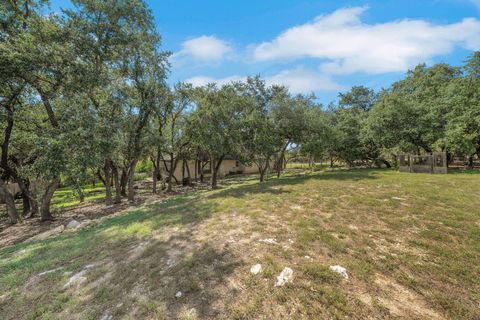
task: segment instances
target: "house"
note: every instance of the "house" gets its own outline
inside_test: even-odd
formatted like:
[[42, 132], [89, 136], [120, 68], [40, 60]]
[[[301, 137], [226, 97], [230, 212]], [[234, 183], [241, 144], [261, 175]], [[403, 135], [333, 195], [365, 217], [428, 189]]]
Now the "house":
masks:
[[[192, 179], [199, 178], [203, 169], [204, 176], [210, 176], [211, 172], [211, 163], [206, 161], [199, 162], [201, 161], [189, 160], [185, 161], [179, 160], [174, 173], [174, 179], [178, 182], [182, 182], [184, 178], [190, 177]], [[242, 163], [233, 156], [226, 156], [223, 160], [218, 171], [218, 177], [223, 177], [234, 174], [245, 174], [258, 173], [259, 170], [256, 164], [246, 165]], [[167, 168], [170, 168], [170, 160], [165, 160], [161, 168], [162, 177], [167, 177], [168, 173]]]
[[[7, 191], [12, 195], [15, 197], [17, 197], [21, 192], [21, 190], [18, 184], [16, 183], [7, 183], [6, 186]], [[4, 204], [5, 203], [5, 199], [2, 197], [0, 197], [0, 204]]]

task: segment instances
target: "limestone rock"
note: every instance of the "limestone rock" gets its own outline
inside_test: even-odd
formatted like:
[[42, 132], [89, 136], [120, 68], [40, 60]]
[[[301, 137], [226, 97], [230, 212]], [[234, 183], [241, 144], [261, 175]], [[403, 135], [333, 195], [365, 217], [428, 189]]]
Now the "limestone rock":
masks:
[[334, 265], [329, 267], [331, 271], [335, 272], [341, 275], [343, 278], [348, 279], [348, 274], [346, 268], [343, 267], [338, 265]]
[[267, 238], [259, 241], [267, 244], [277, 244], [277, 243], [276, 239], [272, 238]]
[[80, 222], [76, 220], [72, 220], [66, 225], [66, 229], [76, 229], [80, 224]]
[[291, 280], [293, 276], [293, 271], [291, 268], [287, 267], [285, 267], [277, 278], [277, 283], [276, 281], [275, 287], [283, 286], [287, 283], [292, 281]]
[[261, 264], [257, 264], [253, 265], [250, 269], [250, 272], [255, 275], [261, 272], [262, 272], [262, 268]]

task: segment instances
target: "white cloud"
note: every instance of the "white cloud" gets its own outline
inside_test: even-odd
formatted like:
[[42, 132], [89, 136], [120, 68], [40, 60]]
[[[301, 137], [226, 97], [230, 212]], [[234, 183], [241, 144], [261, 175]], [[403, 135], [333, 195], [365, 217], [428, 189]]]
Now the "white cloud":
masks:
[[233, 50], [231, 46], [225, 41], [218, 38], [214, 36], [208, 36], [204, 35], [199, 37], [187, 40], [182, 43], [182, 49], [173, 56], [177, 59], [183, 57], [191, 58], [202, 61], [207, 62], [217, 61], [221, 60], [229, 53]]
[[289, 88], [292, 93], [307, 93], [321, 91], [337, 91], [343, 89], [343, 87], [332, 80], [329, 76], [317, 73], [307, 70], [303, 67], [298, 67], [290, 70], [284, 70], [277, 74], [266, 78], [267, 84], [274, 84], [283, 85]]
[[255, 61], [280, 60], [290, 60], [306, 58], [316, 58], [322, 61], [321, 70], [327, 73], [336, 74], [347, 74], [356, 72], [377, 73], [404, 71], [417, 63], [426, 61], [435, 56], [450, 53], [456, 46], [477, 51], [480, 47], [480, 21], [474, 18], [466, 18], [457, 23], [441, 25], [437, 25], [421, 20], [401, 20], [377, 24], [366, 24], [360, 20], [367, 7], [352, 7], [338, 10], [328, 15], [319, 16], [311, 22], [288, 29], [272, 41], [263, 43], [255, 47], [254, 52]]
[[[315, 73], [306, 69], [302, 66], [292, 69], [284, 70], [274, 75], [263, 77], [268, 85], [283, 85], [289, 88], [292, 93], [307, 93], [321, 91], [336, 91], [344, 89], [341, 85], [335, 83], [329, 76]], [[195, 87], [202, 86], [211, 83], [216, 83], [220, 86], [233, 82], [246, 80], [245, 76], [234, 75], [228, 77], [215, 79], [215, 78], [204, 76], [197, 76], [184, 81], [190, 83]]]
[[196, 76], [185, 80], [185, 82], [190, 83], [195, 87], [198, 87], [203, 86], [210, 83], [215, 83], [220, 86], [233, 82], [238, 81], [242, 81], [246, 79], [246, 77], [239, 76], [237, 75], [233, 75], [235, 76], [231, 76], [223, 78], [216, 79], [211, 77], [203, 76]]

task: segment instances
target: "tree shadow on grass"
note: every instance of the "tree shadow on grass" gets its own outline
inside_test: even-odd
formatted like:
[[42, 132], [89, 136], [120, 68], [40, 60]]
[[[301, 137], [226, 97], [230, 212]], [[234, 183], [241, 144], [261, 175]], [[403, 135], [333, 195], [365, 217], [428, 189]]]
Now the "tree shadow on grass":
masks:
[[85, 265], [104, 259], [108, 259], [125, 254], [125, 248], [149, 238], [158, 231], [171, 226], [187, 226], [194, 229], [196, 224], [209, 217], [215, 210], [215, 204], [211, 202], [207, 203], [196, 202], [196, 196], [192, 194], [179, 196], [159, 202], [143, 205], [121, 215], [105, 219], [99, 225], [84, 229], [74, 233], [65, 232], [56, 237], [41, 241], [30, 243], [22, 243], [6, 248], [0, 249], [0, 295], [10, 292], [20, 292], [13, 295], [8, 294], [0, 300], [0, 313], [5, 314], [7, 318], [23, 318], [16, 315], [26, 313], [40, 306], [51, 306], [59, 288], [55, 285], [55, 281], [65, 281], [61, 274], [56, 278], [46, 278], [51, 280], [47, 287], [56, 287], [57, 290], [44, 289], [48, 292], [42, 292], [42, 285], [33, 291], [35, 298], [31, 301], [26, 297], [21, 297], [22, 288], [33, 278], [38, 278], [38, 273], [61, 267], [63, 271], [79, 272]]
[[237, 198], [250, 196], [253, 194], [266, 194], [279, 195], [290, 192], [288, 190], [282, 189], [282, 186], [288, 186], [302, 184], [311, 180], [322, 180], [327, 181], [331, 180], [340, 181], [356, 181], [377, 179], [376, 175], [379, 170], [365, 169], [348, 170], [338, 170], [334, 171], [309, 174], [291, 174], [282, 176], [279, 178], [272, 178], [262, 183], [258, 182], [246, 185], [242, 184], [243, 181], [253, 180], [253, 178], [244, 180], [236, 183], [231, 180], [228, 188], [218, 191], [207, 196], [208, 199], [215, 199], [229, 197], [233, 197]]
[[[152, 316], [152, 313], [159, 313], [169, 319], [177, 319], [182, 318], [193, 309], [196, 316], [203, 319], [209, 319], [217, 317], [220, 311], [217, 307], [223, 305], [228, 299], [236, 294], [236, 290], [228, 288], [229, 278], [238, 266], [242, 266], [242, 260], [231, 252], [228, 246], [222, 247], [206, 241], [195, 241], [194, 235], [190, 232], [186, 232], [180, 235], [173, 236], [165, 241], [155, 241], [149, 244], [147, 248], [139, 258], [133, 263], [119, 263], [116, 272], [118, 276], [122, 278], [122, 290], [131, 293], [137, 291], [139, 283], [144, 283], [144, 297], [152, 303], [152, 310], [138, 309], [135, 316], [145, 317]], [[127, 298], [126, 305], [133, 303], [129, 309], [134, 308], [137, 303]], [[132, 264], [136, 266], [135, 272], [126, 273]], [[175, 297], [177, 292], [181, 292], [181, 297]], [[129, 284], [127, 289], [124, 285]]]

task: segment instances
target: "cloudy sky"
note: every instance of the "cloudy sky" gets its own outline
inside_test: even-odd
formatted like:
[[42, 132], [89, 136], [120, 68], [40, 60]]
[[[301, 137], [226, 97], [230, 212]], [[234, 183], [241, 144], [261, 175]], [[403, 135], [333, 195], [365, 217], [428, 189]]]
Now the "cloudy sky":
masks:
[[[284, 84], [297, 93], [315, 93], [322, 102], [326, 103], [335, 99], [339, 91], [345, 90], [354, 85], [362, 84], [378, 90], [401, 78], [409, 68], [423, 62], [430, 64], [440, 62], [460, 65], [473, 50], [480, 50], [480, 0], [405, 0], [401, 1], [381, 0], [376, 1], [288, 0], [148, 0], [163, 40], [164, 48], [172, 52], [170, 82], [187, 81], [199, 86], [212, 81], [223, 83], [244, 78], [249, 75], [259, 74], [270, 83]], [[54, 1], [54, 7], [66, 5], [64, 1]]]

